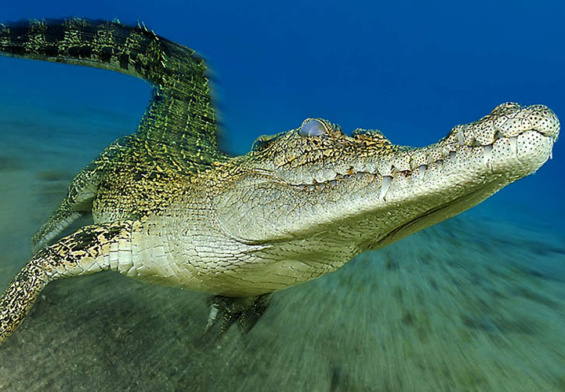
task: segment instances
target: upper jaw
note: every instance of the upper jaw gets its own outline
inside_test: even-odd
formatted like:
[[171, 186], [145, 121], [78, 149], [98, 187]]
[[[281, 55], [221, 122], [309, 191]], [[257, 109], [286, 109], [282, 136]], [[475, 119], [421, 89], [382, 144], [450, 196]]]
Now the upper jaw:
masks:
[[294, 168], [273, 168], [273, 172], [280, 180], [298, 188], [308, 190], [331, 188], [346, 180], [364, 179], [383, 181], [385, 186], [390, 182], [394, 183], [396, 179], [418, 178], [432, 170], [441, 170], [460, 161], [480, 159], [485, 165], [489, 165], [494, 158], [504, 159], [499, 154], [510, 154], [506, 160], [516, 159], [525, 164], [531, 163], [532, 167], [526, 167], [528, 174], [536, 170], [551, 154], [553, 144], [558, 138], [560, 126], [558, 119], [550, 109], [541, 105], [525, 107], [512, 103], [498, 105], [490, 114], [475, 122], [454, 127], [446, 137], [434, 144], [420, 148], [413, 148], [396, 146], [385, 154], [371, 153], [361, 151], [350, 156], [342, 156], [337, 159], [317, 162]]

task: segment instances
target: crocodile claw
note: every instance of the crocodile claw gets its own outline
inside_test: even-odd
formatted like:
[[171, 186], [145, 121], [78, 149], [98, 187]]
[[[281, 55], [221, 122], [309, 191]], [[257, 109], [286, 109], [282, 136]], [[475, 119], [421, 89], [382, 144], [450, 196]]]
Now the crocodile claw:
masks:
[[237, 297], [215, 296], [211, 297], [209, 301], [210, 305], [210, 312], [204, 334], [207, 334], [218, 322], [221, 318], [221, 323], [218, 335], [218, 339], [230, 328], [233, 323], [238, 322], [241, 332], [244, 334], [250, 331], [264, 313], [268, 306], [272, 294], [264, 294], [264, 295], [245, 297]]

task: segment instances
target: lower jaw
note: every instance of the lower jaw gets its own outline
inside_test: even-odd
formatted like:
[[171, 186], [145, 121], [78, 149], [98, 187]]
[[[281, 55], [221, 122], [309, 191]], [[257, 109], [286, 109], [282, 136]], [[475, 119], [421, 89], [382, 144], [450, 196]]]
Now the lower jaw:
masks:
[[490, 183], [476, 189], [462, 197], [450, 202], [445, 203], [426, 211], [408, 222], [394, 229], [380, 239], [369, 248], [373, 249], [382, 248], [419, 231], [448, 219], [475, 206], [501, 189], [500, 185], [494, 183]]

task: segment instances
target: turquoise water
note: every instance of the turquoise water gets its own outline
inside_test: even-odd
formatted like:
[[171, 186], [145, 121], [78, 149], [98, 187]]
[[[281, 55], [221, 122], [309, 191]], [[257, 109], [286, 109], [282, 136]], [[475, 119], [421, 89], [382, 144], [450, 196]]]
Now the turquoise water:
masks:
[[[512, 185], [475, 209], [380, 251], [364, 254], [339, 271], [314, 282], [278, 293], [259, 325], [243, 338], [234, 329], [218, 344], [201, 339], [207, 313], [204, 295], [145, 285], [110, 273], [60, 282], [50, 285], [20, 330], [0, 350], [0, 391], [50, 390], [153, 390], [480, 391], [565, 391], [565, 258], [564, 189], [565, 149], [558, 140], [553, 159], [532, 176]], [[206, 57], [217, 75], [216, 90], [224, 128], [224, 147], [236, 153], [246, 152], [255, 137], [297, 127], [305, 117], [320, 116], [341, 124], [345, 131], [358, 127], [378, 127], [395, 143], [423, 145], [436, 141], [457, 124], [476, 120], [504, 101], [547, 104], [562, 118], [565, 114], [562, 38], [565, 7], [549, 2], [508, 2], [467, 4], [392, 2], [375, 5], [305, 2], [299, 5], [251, 2], [221, 4], [99, 2], [95, 5], [26, 3], [3, 10], [3, 19], [74, 15], [135, 21], [142, 20], [160, 34], [196, 49]], [[69, 180], [113, 139], [134, 130], [149, 97], [149, 88], [143, 82], [104, 71], [35, 62], [0, 58], [0, 255], [0, 287], [4, 287], [30, 255], [29, 238], [64, 195]]]

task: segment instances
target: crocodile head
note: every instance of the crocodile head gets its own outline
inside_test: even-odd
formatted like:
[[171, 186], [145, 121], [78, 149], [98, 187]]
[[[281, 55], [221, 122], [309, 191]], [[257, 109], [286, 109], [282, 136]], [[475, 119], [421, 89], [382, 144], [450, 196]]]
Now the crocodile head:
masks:
[[525, 107], [511, 103], [498, 106], [487, 116], [475, 122], [454, 127], [445, 138], [427, 147], [411, 148], [392, 144], [378, 131], [355, 130], [351, 136], [343, 134], [339, 127], [321, 119], [307, 119], [299, 128], [271, 137], [260, 137], [250, 153], [237, 159], [239, 173], [229, 178], [215, 200], [220, 224], [229, 236], [249, 244], [258, 244], [276, 248], [280, 259], [316, 260], [335, 269], [361, 251], [383, 247], [424, 228], [449, 218], [476, 205], [505, 186], [536, 171], [549, 158], [560, 127], [558, 119], [550, 109], [540, 105]]

